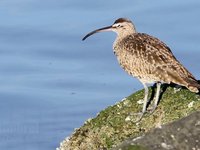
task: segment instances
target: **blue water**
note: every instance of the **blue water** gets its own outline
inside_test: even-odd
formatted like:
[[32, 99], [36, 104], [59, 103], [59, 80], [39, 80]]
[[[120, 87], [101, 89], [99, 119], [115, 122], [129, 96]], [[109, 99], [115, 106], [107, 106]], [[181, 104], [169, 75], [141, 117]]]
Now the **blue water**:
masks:
[[63, 0], [59, 1], [53, 0], [0, 0], [0, 7], [0, 76], [0, 149], [13, 150], [19, 150], [23, 149], [32, 150], [52, 150], [59, 146], [59, 142], [72, 133], [74, 129], [82, 125], [86, 119], [96, 116], [96, 113], [110, 105], [114, 104], [119, 100], [142, 88], [142, 85], [135, 79], [129, 76], [120, 68], [112, 51], [112, 44], [115, 37], [115, 33], [105, 33], [97, 34], [82, 43], [81, 39], [85, 34], [92, 30], [112, 24], [114, 20], [120, 17], [127, 17], [134, 21], [138, 31], [148, 33], [161, 39], [170, 46], [176, 56], [194, 75], [198, 80], [200, 77], [200, 9], [200, 1], [195, 0], [187, 1], [176, 0], [162, 1], [130, 1], [126, 0], [117, 2], [113, 0], [104, 2], [91, 0], [87, 1]]

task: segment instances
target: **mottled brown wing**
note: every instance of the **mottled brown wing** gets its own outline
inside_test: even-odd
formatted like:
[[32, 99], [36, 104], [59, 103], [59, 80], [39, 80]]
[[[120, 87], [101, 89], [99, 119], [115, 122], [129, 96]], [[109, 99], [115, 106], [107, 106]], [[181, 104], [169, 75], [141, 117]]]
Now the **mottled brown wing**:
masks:
[[149, 35], [148, 35], [144, 33], [138, 33], [134, 36], [134, 40], [138, 41], [135, 43], [140, 43], [140, 46], [144, 48], [140, 50], [143, 51], [144, 54], [145, 52], [148, 57], [148, 61], [158, 66], [161, 65], [166, 64], [170, 64], [175, 61], [177, 61], [173, 54], [172, 53], [169, 47], [164, 43], [158, 39]]
[[128, 41], [132, 43], [127, 43], [127, 46], [130, 45], [134, 48], [130, 49], [129, 49], [133, 55], [135, 55], [142, 58], [139, 58], [145, 63], [146, 67], [146, 68], [150, 68], [152, 74], [154, 74], [161, 77], [159, 78], [164, 81], [169, 83], [172, 82], [177, 83], [183, 85], [187, 82], [189, 81], [196, 82], [196, 80], [192, 74], [177, 60], [167, 45], [158, 39], [149, 35], [142, 33], [137, 33], [132, 36], [127, 37], [127, 41]]
[[153, 63], [156, 67], [165, 66], [168, 68], [171, 68], [171, 70], [178, 71], [184, 76], [187, 76], [191, 78], [194, 78], [192, 74], [177, 60], [168, 46], [164, 43], [158, 39], [149, 35], [143, 33], [139, 33], [134, 37], [142, 42], [139, 42], [146, 47], [145, 49], [147, 54], [149, 54], [149, 62]]

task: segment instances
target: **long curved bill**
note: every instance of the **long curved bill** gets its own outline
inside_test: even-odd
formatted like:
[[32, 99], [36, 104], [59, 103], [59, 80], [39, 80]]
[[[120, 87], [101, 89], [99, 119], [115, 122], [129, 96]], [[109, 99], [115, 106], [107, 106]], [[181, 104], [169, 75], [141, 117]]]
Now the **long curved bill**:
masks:
[[83, 41], [90, 36], [96, 33], [106, 31], [111, 31], [112, 30], [112, 26], [106, 26], [108, 27], [104, 27], [93, 31], [89, 33], [82, 39]]

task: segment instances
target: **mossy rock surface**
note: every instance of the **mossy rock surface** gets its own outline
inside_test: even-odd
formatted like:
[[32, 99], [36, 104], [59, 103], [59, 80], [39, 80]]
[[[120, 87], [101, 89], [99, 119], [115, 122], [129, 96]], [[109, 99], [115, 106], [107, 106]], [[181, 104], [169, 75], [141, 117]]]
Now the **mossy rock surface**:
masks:
[[[128, 138], [140, 136], [142, 135], [151, 129], [184, 117], [200, 109], [200, 98], [199, 94], [193, 93], [186, 89], [176, 88], [169, 86], [163, 93], [159, 104], [157, 108], [153, 114], [146, 113], [141, 121], [135, 124], [137, 117], [136, 113], [141, 111], [143, 105], [138, 102], [144, 98], [144, 90], [141, 90], [133, 94], [114, 105], [107, 108], [99, 113], [96, 118], [87, 120], [84, 125], [78, 129], [76, 129], [72, 135], [60, 144], [60, 150], [99, 150], [110, 149], [116, 146], [123, 141]], [[152, 88], [151, 86], [149, 89], [151, 94]]]

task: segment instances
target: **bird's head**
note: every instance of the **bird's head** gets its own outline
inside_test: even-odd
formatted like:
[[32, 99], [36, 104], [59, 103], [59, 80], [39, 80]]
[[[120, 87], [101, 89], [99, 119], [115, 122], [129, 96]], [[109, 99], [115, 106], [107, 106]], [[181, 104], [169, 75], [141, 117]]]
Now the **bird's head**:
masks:
[[123, 37], [136, 32], [134, 25], [131, 21], [125, 18], [121, 18], [117, 19], [111, 26], [104, 27], [93, 31], [87, 34], [82, 40], [84, 40], [90, 36], [94, 34], [99, 32], [110, 31], [116, 32], [119, 35], [117, 36]]

